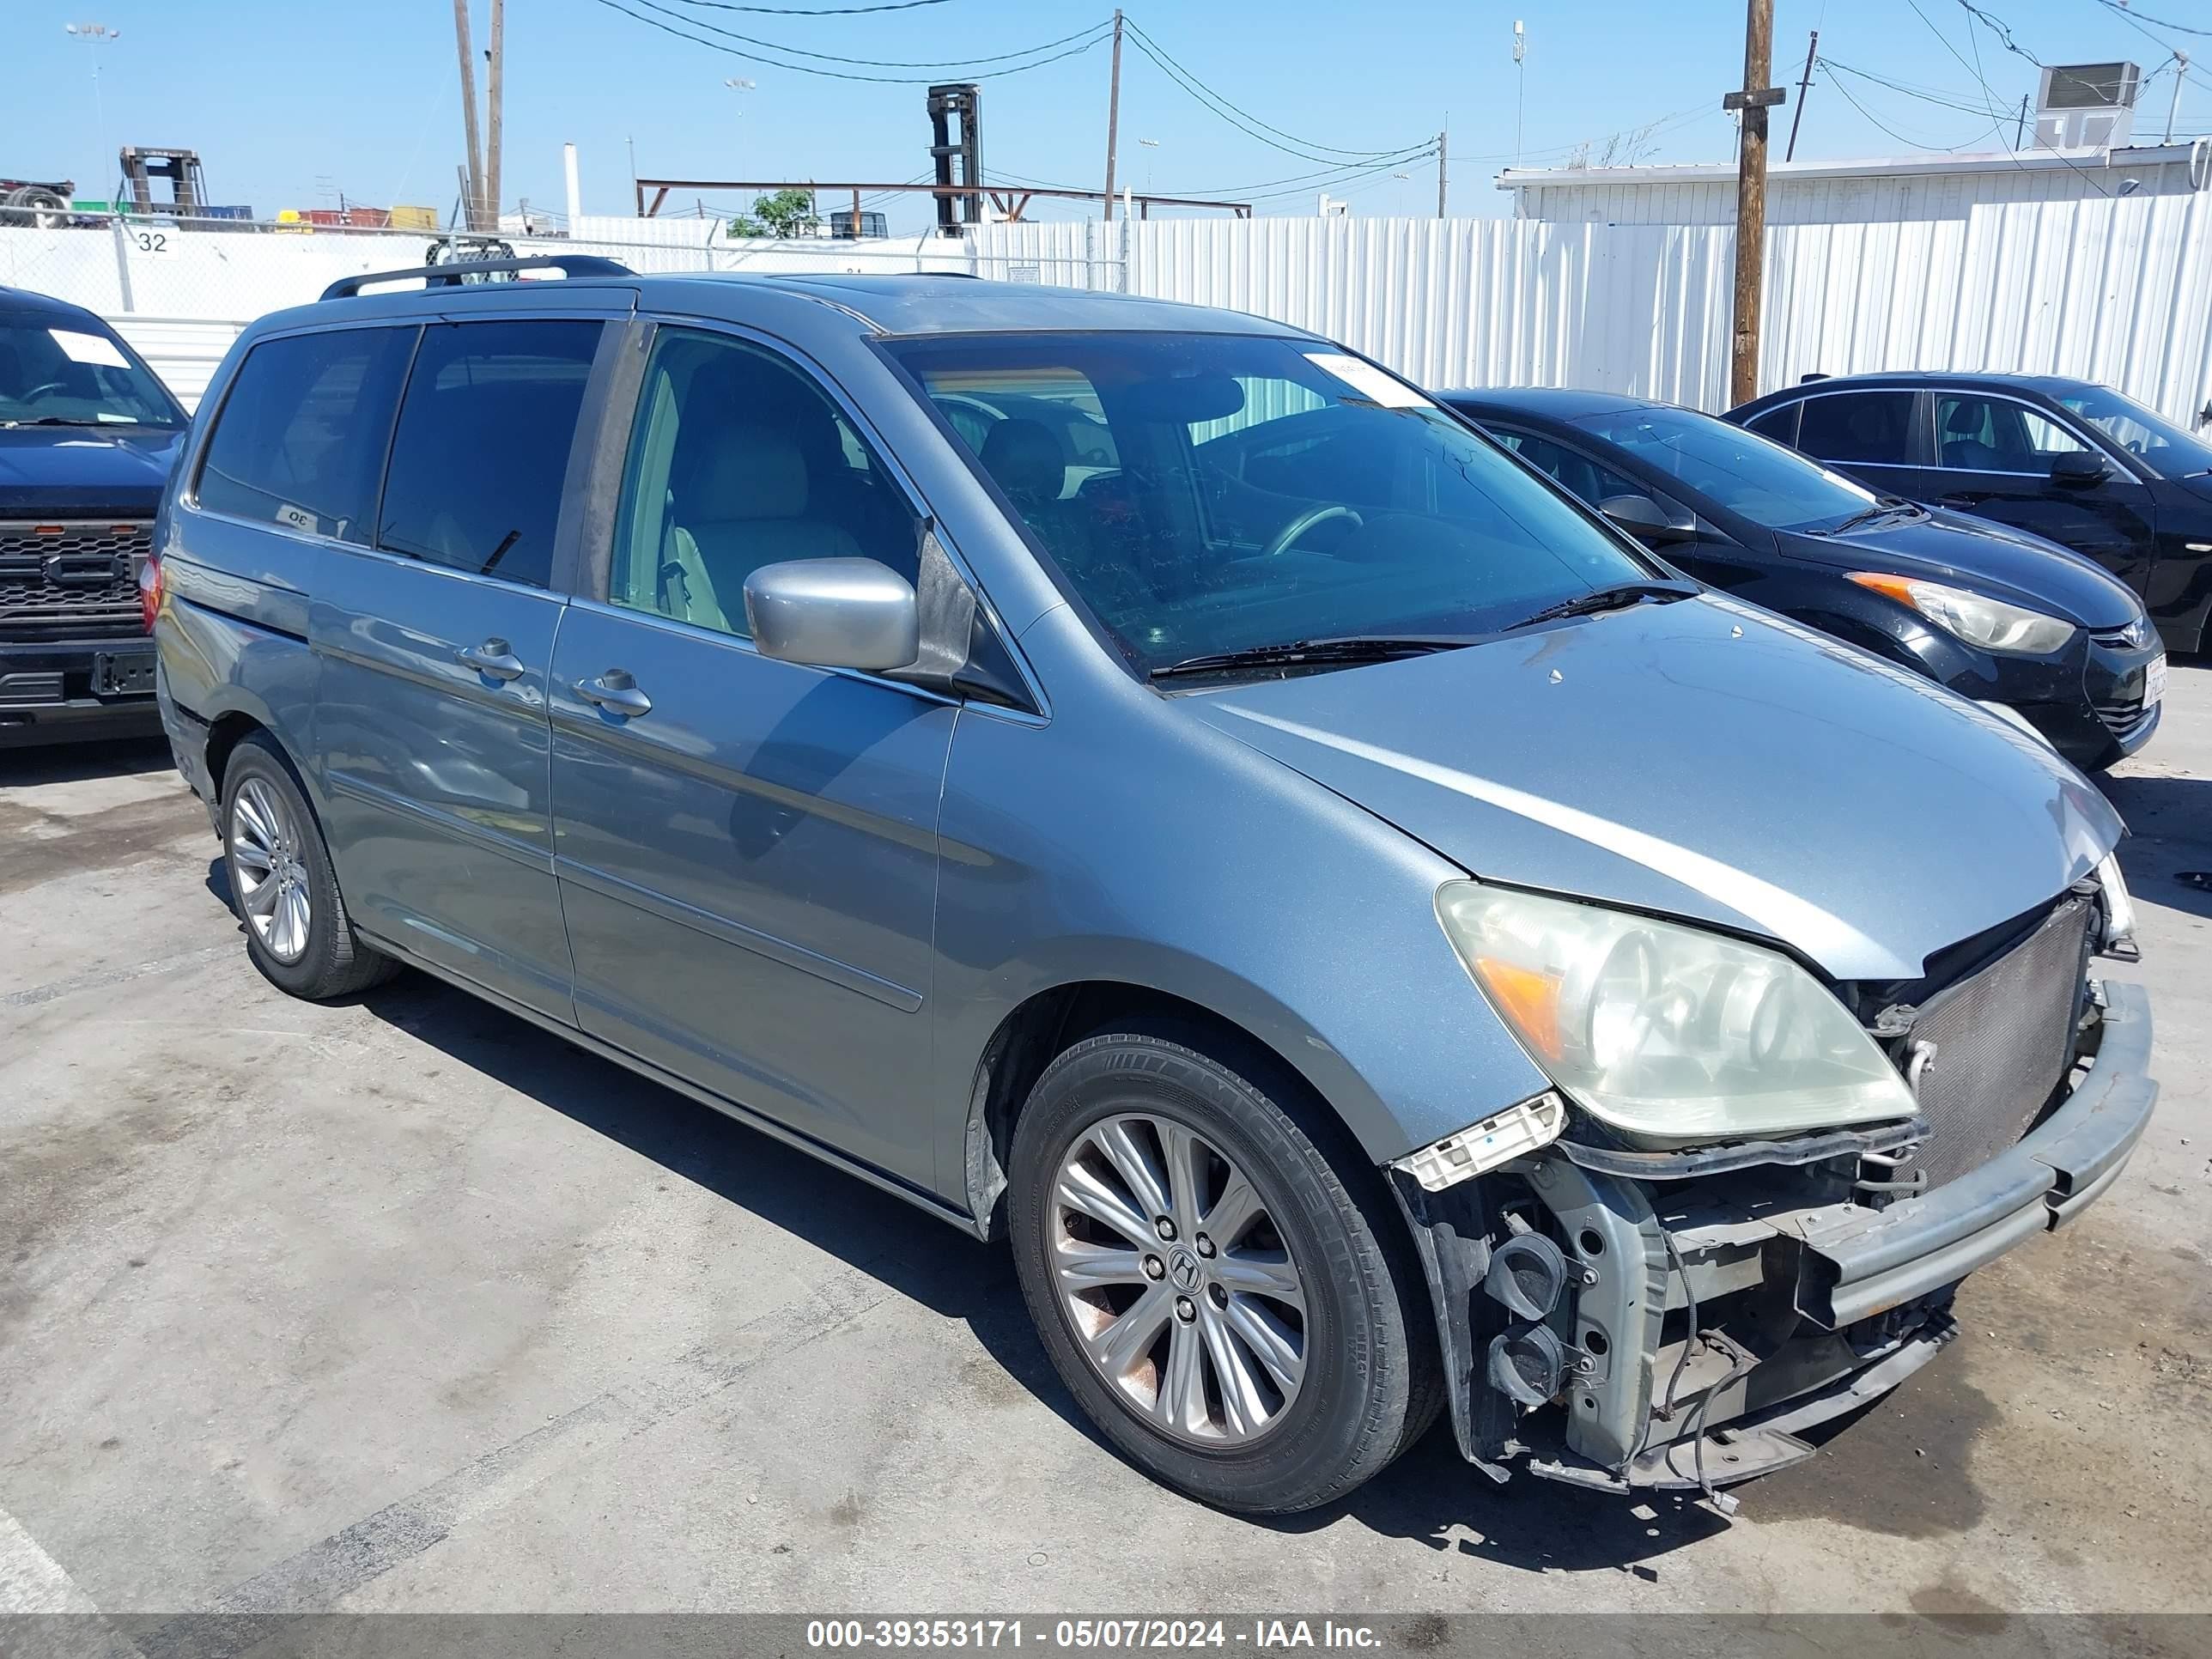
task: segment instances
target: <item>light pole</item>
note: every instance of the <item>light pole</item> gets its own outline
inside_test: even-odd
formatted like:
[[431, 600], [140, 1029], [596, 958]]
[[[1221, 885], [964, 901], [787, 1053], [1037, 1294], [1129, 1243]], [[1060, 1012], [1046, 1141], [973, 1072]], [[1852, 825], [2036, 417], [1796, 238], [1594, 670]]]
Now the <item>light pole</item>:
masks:
[[[120, 30], [98, 22], [77, 22], [65, 25], [65, 33], [91, 46], [97, 47], [111, 44], [119, 38]], [[95, 107], [95, 138], [104, 150], [107, 143], [100, 81], [100, 54], [96, 50], [92, 56], [92, 81]], [[110, 172], [111, 182], [118, 175]]]
[[1148, 152], [1146, 158], [1146, 188], [1148, 195], [1153, 187], [1153, 165], [1152, 152], [1157, 152], [1160, 146], [1160, 141], [1154, 138], [1139, 137], [1138, 143]]
[[1516, 19], [1513, 27], [1512, 59], [1516, 73], [1516, 96], [1515, 168], [1519, 169], [1522, 160], [1523, 121], [1525, 108], [1525, 58], [1527, 48], [1523, 20]]
[[1404, 184], [1410, 179], [1410, 173], [1401, 171], [1392, 172], [1391, 178], [1399, 184], [1399, 188], [1394, 191], [1394, 206], [1396, 216], [1404, 216]]

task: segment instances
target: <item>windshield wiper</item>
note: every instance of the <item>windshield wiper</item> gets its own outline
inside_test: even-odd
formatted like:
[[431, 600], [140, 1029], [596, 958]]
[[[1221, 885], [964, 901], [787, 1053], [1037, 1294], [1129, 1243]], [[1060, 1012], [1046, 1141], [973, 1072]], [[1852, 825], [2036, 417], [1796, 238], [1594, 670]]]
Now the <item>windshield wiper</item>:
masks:
[[13, 420], [0, 423], [9, 427], [36, 426], [75, 427], [100, 427], [131, 423], [79, 417], [46, 416]]
[[1839, 534], [1901, 513], [1906, 513], [1923, 517], [1926, 516], [1925, 509], [1907, 500], [1892, 497], [1879, 501], [1875, 505], [1852, 515], [1827, 531], [1818, 533], [1831, 535]]
[[1692, 596], [1700, 590], [1688, 583], [1651, 580], [1640, 580], [1613, 584], [1570, 598], [1539, 611], [1509, 625], [1508, 631], [1549, 621], [1577, 617], [1622, 607], [1646, 600], [1664, 603]]
[[1478, 644], [1475, 639], [1453, 636], [1357, 635], [1286, 641], [1194, 656], [1150, 671], [1147, 677], [1151, 680], [1235, 669], [1348, 664], [1389, 660]]

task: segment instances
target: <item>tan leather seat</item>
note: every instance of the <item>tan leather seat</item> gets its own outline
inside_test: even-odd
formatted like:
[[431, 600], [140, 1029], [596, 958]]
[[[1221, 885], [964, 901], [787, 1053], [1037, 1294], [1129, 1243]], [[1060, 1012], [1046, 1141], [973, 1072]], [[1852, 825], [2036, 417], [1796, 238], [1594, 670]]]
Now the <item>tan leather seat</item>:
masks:
[[688, 537], [710, 594], [693, 597], [696, 620], [708, 619], [696, 607], [704, 596], [733, 629], [744, 629], [744, 582], [756, 568], [784, 561], [859, 556], [861, 550], [849, 532], [830, 521], [810, 516], [808, 471], [796, 443], [764, 426], [724, 428], [710, 453], [696, 454], [673, 492], [673, 516], [678, 536]]

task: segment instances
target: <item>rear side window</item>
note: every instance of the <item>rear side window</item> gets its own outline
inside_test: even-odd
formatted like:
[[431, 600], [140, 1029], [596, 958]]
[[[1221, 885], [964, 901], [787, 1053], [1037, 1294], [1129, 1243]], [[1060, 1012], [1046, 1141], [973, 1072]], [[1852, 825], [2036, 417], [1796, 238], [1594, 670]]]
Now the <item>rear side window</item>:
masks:
[[572, 445], [602, 324], [583, 320], [526, 319], [436, 325], [426, 328], [402, 404], [385, 484], [378, 547], [464, 571], [541, 587], [550, 585], [555, 535]]
[[394, 404], [415, 337], [411, 327], [326, 331], [264, 341], [250, 349], [223, 400], [195, 488], [195, 501], [202, 509], [366, 544]]
[[1816, 459], [1834, 462], [1900, 465], [1912, 464], [1910, 433], [1914, 392], [1901, 391], [1823, 394], [1804, 400], [1796, 447]]

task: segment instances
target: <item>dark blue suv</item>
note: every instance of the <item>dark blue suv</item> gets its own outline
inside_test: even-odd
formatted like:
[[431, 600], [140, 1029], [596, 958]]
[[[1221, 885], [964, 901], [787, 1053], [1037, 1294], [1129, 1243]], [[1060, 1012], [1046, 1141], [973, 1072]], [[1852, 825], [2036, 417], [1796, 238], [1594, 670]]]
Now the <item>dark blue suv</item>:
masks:
[[0, 287], [0, 748], [78, 736], [157, 733], [152, 640], [138, 590], [155, 514], [188, 416], [144, 362], [94, 313], [41, 295]]
[[2212, 443], [2109, 387], [2070, 377], [1916, 372], [1817, 378], [1741, 405], [1724, 416], [1887, 493], [1973, 514], [2049, 539], [2096, 561], [2139, 594], [2169, 651], [2184, 654], [2204, 650], [2212, 609]]

